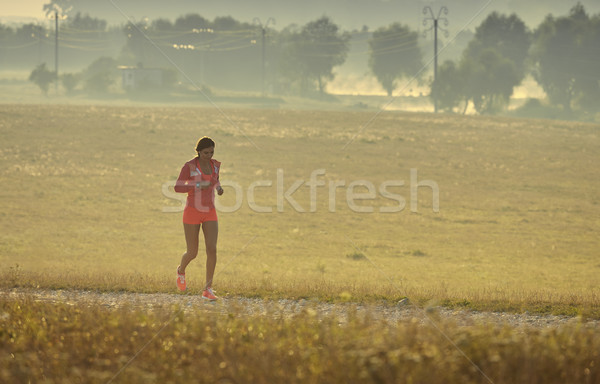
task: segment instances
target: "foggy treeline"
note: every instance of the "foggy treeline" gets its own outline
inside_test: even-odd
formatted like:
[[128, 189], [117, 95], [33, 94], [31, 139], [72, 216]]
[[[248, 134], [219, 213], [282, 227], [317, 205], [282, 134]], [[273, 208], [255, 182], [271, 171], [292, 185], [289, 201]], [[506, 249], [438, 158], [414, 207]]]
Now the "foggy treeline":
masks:
[[[515, 14], [507, 15], [493, 12], [478, 26], [465, 48], [455, 60], [440, 61], [437, 81], [433, 83], [430, 51], [424, 52], [422, 36], [401, 21], [372, 31], [366, 26], [360, 30], [344, 31], [331, 19], [324, 16], [301, 26], [292, 24], [278, 31], [266, 20], [253, 23], [241, 22], [231, 17], [219, 17], [209, 20], [198, 14], [188, 14], [173, 21], [166, 19], [145, 20], [112, 27], [104, 20], [79, 13], [59, 22], [59, 80], [67, 90], [98, 90], [107, 92], [120, 82], [119, 66], [165, 69], [163, 91], [192, 84], [205, 88], [250, 92], [264, 92], [277, 95], [325, 96], [328, 82], [334, 79], [334, 68], [347, 64], [351, 45], [367, 46], [368, 68], [390, 97], [397, 89], [400, 80], [417, 76], [420, 83], [431, 88], [430, 96], [441, 110], [463, 113], [473, 107], [480, 115], [505, 111], [514, 89], [530, 74], [546, 93], [548, 108], [557, 107], [565, 114], [594, 115], [600, 108], [600, 15], [590, 15], [579, 3], [566, 15], [548, 17], [532, 30]], [[53, 81], [55, 30], [39, 24], [26, 24], [13, 27], [0, 24], [0, 69], [33, 69], [31, 80], [41, 84], [46, 72], [46, 83]], [[527, 106], [532, 109], [545, 107], [535, 99]]]

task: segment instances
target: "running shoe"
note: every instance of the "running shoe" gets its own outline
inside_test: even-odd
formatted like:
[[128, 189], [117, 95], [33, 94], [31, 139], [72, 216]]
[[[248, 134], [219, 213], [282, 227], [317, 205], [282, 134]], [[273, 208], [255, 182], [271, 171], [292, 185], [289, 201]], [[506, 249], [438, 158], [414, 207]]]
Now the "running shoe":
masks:
[[202, 298], [205, 299], [212, 301], [214, 301], [218, 299], [219, 298], [215, 295], [213, 290], [209, 287], [203, 291]]
[[176, 284], [179, 290], [181, 291], [185, 291], [186, 289], [185, 273], [181, 274], [179, 271], [179, 265], [177, 268], [177, 277]]

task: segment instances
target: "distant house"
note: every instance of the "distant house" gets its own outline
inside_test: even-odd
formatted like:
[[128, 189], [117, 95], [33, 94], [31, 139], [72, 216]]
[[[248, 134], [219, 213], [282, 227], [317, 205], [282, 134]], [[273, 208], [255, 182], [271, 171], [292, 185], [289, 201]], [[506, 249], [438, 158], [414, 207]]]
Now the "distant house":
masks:
[[148, 68], [132, 67], [120, 66], [119, 68], [122, 74], [122, 88], [125, 90], [135, 90], [151, 88], [159, 88], [163, 86], [163, 70], [158, 68]]

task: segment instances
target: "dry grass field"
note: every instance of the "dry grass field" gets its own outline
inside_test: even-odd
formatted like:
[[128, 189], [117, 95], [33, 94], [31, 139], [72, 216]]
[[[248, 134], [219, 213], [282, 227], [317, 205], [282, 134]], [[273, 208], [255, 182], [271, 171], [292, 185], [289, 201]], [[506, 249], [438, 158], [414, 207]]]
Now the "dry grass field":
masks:
[[[222, 297], [234, 296], [393, 303], [404, 296], [421, 305], [600, 318], [599, 257], [600, 203], [600, 125], [539, 120], [383, 112], [373, 119], [373, 111], [315, 111], [228, 109], [177, 107], [135, 107], [1, 104], [0, 109], [0, 216], [0, 286], [4, 288], [33, 288], [175, 293], [174, 271], [185, 248], [180, 213], [163, 212], [181, 204], [162, 192], [193, 153], [197, 138], [209, 134], [217, 143], [215, 158], [223, 162], [221, 179], [225, 185], [219, 217], [219, 259], [214, 287]], [[187, 319], [169, 327], [169, 338], [196, 329], [190, 343], [206, 344], [211, 355], [247, 356], [246, 349], [265, 351], [266, 356], [288, 356], [267, 380], [259, 381], [249, 359], [243, 365], [247, 371], [227, 372], [233, 360], [221, 359], [224, 376], [259, 382], [282, 381], [287, 359], [310, 370], [295, 373], [289, 382], [313, 382], [320, 372], [331, 383], [350, 377], [365, 377], [364, 382], [380, 380], [369, 373], [377, 366], [386, 372], [379, 382], [394, 382], [410, 376], [414, 382], [431, 382], [432, 363], [439, 362], [448, 376], [437, 375], [437, 382], [487, 382], [448, 345], [416, 341], [402, 353], [385, 343], [400, 343], [416, 332], [410, 324], [364, 326], [359, 318], [346, 329], [300, 317], [284, 321], [234, 317], [216, 325], [209, 319]], [[90, 345], [83, 328], [88, 320], [101, 336], [116, 326], [140, 336], [122, 349], [113, 339], [96, 339], [97, 355], [82, 354], [75, 371], [59, 376], [69, 381], [104, 382], [147, 335], [138, 329], [142, 318], [157, 324], [172, 311], [116, 313], [93, 307], [58, 307], [2, 298], [0, 352], [3, 361], [19, 350], [21, 360], [3, 365], [2, 378], [14, 372], [20, 379], [54, 377], [69, 362], [67, 346]], [[578, 328], [530, 334], [481, 326], [465, 329], [443, 324], [451, 339], [479, 341], [460, 344], [498, 382], [598, 382], [598, 333]], [[190, 373], [167, 358], [174, 371], [136, 376], [130, 371], [117, 382], [161, 381]], [[219, 341], [234, 327], [244, 326], [250, 341], [234, 353]], [[198, 294], [203, 284], [203, 251], [187, 273], [191, 294]], [[24, 355], [35, 350], [57, 355], [56, 366], [38, 365]], [[411, 169], [418, 182], [432, 181], [439, 188], [439, 213], [431, 187], [418, 186], [417, 201], [411, 194]], [[140, 362], [150, 368], [170, 354], [170, 345], [153, 351]], [[532, 351], [554, 345], [543, 359], [519, 360]], [[248, 329], [276, 329], [267, 343]], [[54, 316], [56, 327], [42, 331], [39, 320]], [[316, 170], [318, 185], [311, 201], [310, 175]], [[176, 354], [190, 356], [191, 350], [175, 342]], [[428, 340], [435, 331], [429, 328], [416, 336]], [[97, 376], [82, 376], [81, 371], [91, 365]], [[202, 343], [206, 327], [219, 329]], [[288, 191], [303, 213], [280, 193]], [[359, 198], [348, 204], [347, 197], [352, 190]], [[71, 341], [55, 343], [61, 332]], [[364, 344], [378, 334], [372, 350]], [[514, 370], [521, 362], [531, 369]], [[356, 371], [343, 371], [356, 362]]]
[[[3, 140], [0, 154], [2, 219], [0, 258], [4, 285], [156, 291], [173, 291], [172, 274], [185, 247], [180, 213], [164, 213], [163, 208], [180, 206], [180, 202], [163, 195], [163, 184], [174, 181], [183, 163], [194, 155], [193, 147], [198, 137], [209, 134], [217, 143], [215, 158], [223, 162], [221, 180], [229, 186], [219, 202], [229, 211], [241, 202], [239, 210], [220, 213], [219, 261], [215, 286], [225, 293], [244, 295], [364, 299], [410, 297], [415, 300], [490, 306], [498, 309], [519, 310], [525, 306], [532, 310], [591, 311], [598, 316], [600, 263], [598, 259], [600, 218], [599, 126], [579, 123], [383, 112], [363, 130], [373, 112], [338, 112], [214, 109], [3, 105], [0, 109], [0, 128]], [[351, 183], [362, 179], [375, 186], [374, 199], [354, 200], [356, 206], [372, 207], [373, 213], [355, 212], [345, 199]], [[431, 179], [439, 186], [439, 213], [433, 210], [434, 197], [430, 187], [418, 187], [417, 212], [411, 212], [411, 169], [416, 169], [418, 182]], [[278, 209], [278, 168], [284, 193], [298, 180], [305, 181], [291, 196], [305, 212], [298, 212], [285, 198]], [[403, 181], [405, 185], [386, 188], [405, 202], [402, 212], [380, 212], [380, 208], [399, 208], [402, 203], [383, 196], [378, 190], [385, 181]], [[202, 287], [203, 265], [201, 257], [190, 266], [189, 278], [192, 290]], [[258, 181], [271, 181], [271, 186], [254, 188], [255, 204], [272, 209], [271, 213], [257, 212], [250, 207], [248, 188]], [[315, 205], [312, 213], [309, 186], [312, 171], [325, 169], [316, 179], [327, 185], [316, 187]], [[329, 207], [332, 190], [335, 196], [335, 212]], [[367, 187], [358, 186], [354, 193], [368, 193]], [[329, 182], [346, 185], [331, 188]]]
[[541, 329], [477, 324], [465, 327], [449, 319], [438, 319], [436, 328], [422, 324], [417, 317], [398, 322], [374, 319], [365, 314], [350, 312], [344, 322], [334, 313], [320, 318], [310, 307], [290, 317], [274, 304], [263, 313], [241, 316], [235, 311], [222, 315], [214, 314], [203, 306], [189, 308], [158, 306], [143, 309], [126, 306], [111, 310], [97, 303], [47, 303], [20, 296], [0, 300], [0, 381], [15, 383], [41, 382], [48, 383], [201, 383], [435, 383], [463, 384], [468, 383], [522, 384], [597, 383], [600, 379], [599, 366], [600, 335], [597, 330], [574, 322], [558, 328]]

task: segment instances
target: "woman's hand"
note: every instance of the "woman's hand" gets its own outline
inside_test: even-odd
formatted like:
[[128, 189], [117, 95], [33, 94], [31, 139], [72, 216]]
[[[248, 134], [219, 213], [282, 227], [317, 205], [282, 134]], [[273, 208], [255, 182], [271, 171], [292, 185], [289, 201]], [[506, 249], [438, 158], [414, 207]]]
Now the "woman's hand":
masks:
[[205, 189], [211, 185], [210, 181], [199, 181], [197, 182], [196, 183], [196, 188], [199, 189]]
[[224, 191], [222, 187], [221, 186], [217, 186], [217, 192], [219, 196], [223, 194]]

